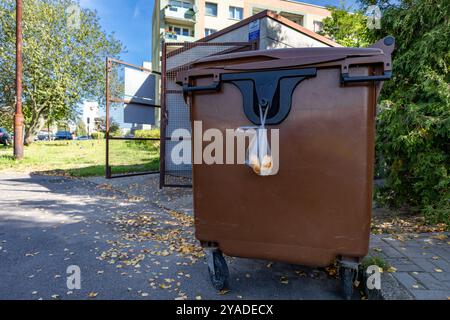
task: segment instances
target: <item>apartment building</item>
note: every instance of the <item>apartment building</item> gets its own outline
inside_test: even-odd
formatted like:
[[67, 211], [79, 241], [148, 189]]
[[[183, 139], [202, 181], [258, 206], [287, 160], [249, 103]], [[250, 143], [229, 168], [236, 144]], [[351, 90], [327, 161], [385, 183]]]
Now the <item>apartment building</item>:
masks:
[[203, 38], [232, 25], [244, 19], [268, 9], [312, 31], [317, 32], [321, 30], [322, 26], [322, 20], [326, 17], [330, 16], [330, 12], [326, 8], [296, 1], [288, 0], [155, 0], [155, 5], [153, 15], [153, 45], [152, 49], [153, 63], [154, 69], [160, 71], [159, 62], [161, 51], [161, 40], [168, 42], [192, 42]]

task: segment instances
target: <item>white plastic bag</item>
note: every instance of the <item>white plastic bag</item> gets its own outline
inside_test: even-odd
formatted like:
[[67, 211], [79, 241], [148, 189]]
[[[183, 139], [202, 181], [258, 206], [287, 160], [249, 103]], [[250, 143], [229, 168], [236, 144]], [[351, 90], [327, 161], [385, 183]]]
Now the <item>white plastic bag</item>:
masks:
[[250, 137], [250, 143], [246, 153], [246, 165], [253, 169], [256, 174], [260, 176], [269, 176], [277, 174], [277, 171], [274, 170], [274, 161], [268, 139], [268, 131], [265, 127], [265, 122], [269, 108], [267, 108], [264, 112], [260, 106], [261, 127], [247, 127], [246, 130], [250, 129], [253, 134]]

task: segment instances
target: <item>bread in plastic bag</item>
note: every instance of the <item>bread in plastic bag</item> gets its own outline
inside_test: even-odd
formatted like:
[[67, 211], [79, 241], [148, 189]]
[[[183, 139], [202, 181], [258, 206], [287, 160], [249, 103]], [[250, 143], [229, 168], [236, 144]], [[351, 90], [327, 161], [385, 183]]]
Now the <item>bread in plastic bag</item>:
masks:
[[252, 168], [255, 173], [260, 176], [268, 176], [277, 174], [277, 171], [274, 170], [274, 161], [268, 139], [268, 131], [265, 127], [265, 121], [269, 107], [264, 112], [260, 106], [261, 127], [249, 127], [241, 128], [239, 129], [244, 130], [249, 134], [250, 138], [250, 142], [246, 154], [246, 165]]

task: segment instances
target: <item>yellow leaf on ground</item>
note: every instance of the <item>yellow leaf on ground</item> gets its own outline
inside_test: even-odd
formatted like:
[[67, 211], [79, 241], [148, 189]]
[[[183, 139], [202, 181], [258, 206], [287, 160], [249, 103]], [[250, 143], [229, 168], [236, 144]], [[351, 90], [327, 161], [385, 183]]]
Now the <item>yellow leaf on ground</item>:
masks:
[[98, 295], [98, 293], [96, 292], [90, 292], [88, 295], [89, 298], [96, 298]]
[[280, 279], [280, 283], [284, 284], [288, 284], [289, 282], [288, 278], [286, 277], [281, 277]]
[[394, 273], [398, 270], [396, 268], [391, 266], [392, 267], [390, 267], [386, 270], [390, 273]]
[[221, 295], [225, 295], [229, 293], [231, 291], [228, 289], [224, 289], [218, 292], [220, 293], [217, 294]]
[[440, 234], [433, 237], [433, 238], [444, 241], [445, 240], [448, 238], [447, 235], [443, 234]]
[[160, 284], [160, 288], [165, 289], [167, 289], [171, 288], [171, 285]]

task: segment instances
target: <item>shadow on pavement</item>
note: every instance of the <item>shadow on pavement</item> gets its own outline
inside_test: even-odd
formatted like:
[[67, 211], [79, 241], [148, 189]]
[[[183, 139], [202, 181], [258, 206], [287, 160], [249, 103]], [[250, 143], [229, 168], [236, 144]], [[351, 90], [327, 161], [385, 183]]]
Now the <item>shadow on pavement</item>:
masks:
[[[189, 190], [181, 194], [173, 190], [163, 193], [153, 186], [157, 178], [150, 176], [141, 177], [142, 181], [127, 181], [128, 185], [115, 181], [111, 184], [107, 184], [99, 178], [84, 179], [24, 174], [1, 174], [0, 181], [0, 262], [0, 299], [89, 299], [95, 296], [95, 299], [307, 299], [340, 299], [338, 279], [330, 276], [323, 270], [249, 259], [227, 258], [230, 269], [230, 291], [219, 294], [211, 286], [207, 269], [194, 236], [193, 216], [164, 209], [161, 203], [166, 204], [189, 196]], [[74, 264], [81, 268], [82, 290], [72, 290], [67, 287], [66, 268]]]

